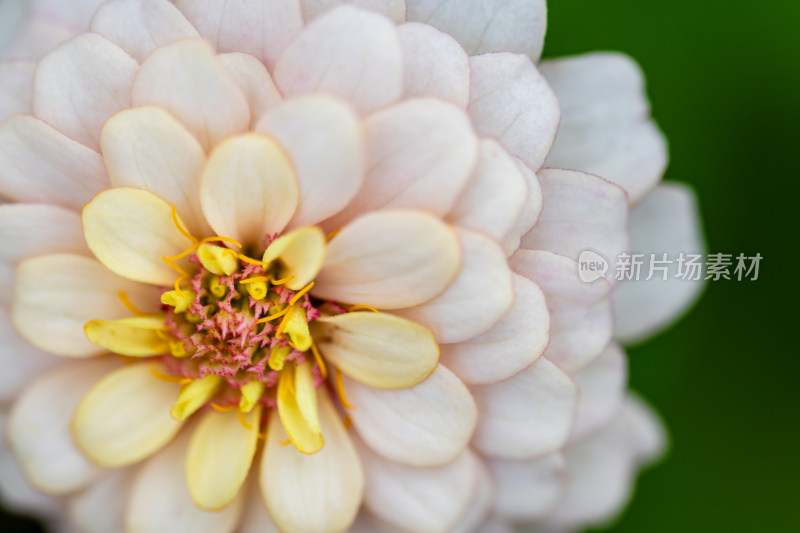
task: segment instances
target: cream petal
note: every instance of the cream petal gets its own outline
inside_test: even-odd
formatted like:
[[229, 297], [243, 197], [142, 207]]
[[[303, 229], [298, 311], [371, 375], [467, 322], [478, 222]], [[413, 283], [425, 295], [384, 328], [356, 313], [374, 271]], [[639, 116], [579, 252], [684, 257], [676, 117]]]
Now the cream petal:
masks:
[[288, 226], [294, 228], [317, 223], [337, 213], [349, 203], [358, 191], [364, 180], [364, 152], [362, 127], [357, 116], [349, 105], [328, 95], [311, 95], [293, 98], [269, 110], [258, 123], [256, 130], [275, 138], [286, 151], [294, 167], [300, 191], [300, 199], [298, 209]]
[[299, 195], [297, 182], [291, 165], [282, 149], [274, 140], [259, 134], [247, 134], [228, 139], [216, 147], [210, 155], [201, 179], [200, 188], [202, 207], [208, 221], [217, 234], [235, 239], [245, 245], [263, 246], [265, 236], [272, 236], [282, 231], [295, 212]]
[[541, 358], [531, 366], [509, 379], [495, 384], [475, 386], [471, 389], [481, 414], [473, 441], [474, 446], [485, 455], [496, 458], [519, 460], [532, 459], [559, 450], [567, 441], [573, 424], [578, 392], [574, 382], [554, 364], [545, 358]]
[[170, 417], [170, 410], [180, 389], [177, 384], [164, 382], [155, 378], [152, 372], [154, 368], [149, 362], [127, 366], [111, 373], [97, 383], [83, 399], [76, 410], [72, 423], [72, 431], [75, 442], [82, 452], [98, 464], [113, 467], [125, 466], [139, 461], [158, 451], [174, 437], [184, 423]]
[[359, 456], [333, 405], [324, 390], [320, 388], [319, 401], [319, 415], [326, 446], [313, 455], [303, 454], [294, 447], [281, 445], [288, 438], [279, 418], [273, 414], [270, 418], [266, 446], [260, 472], [260, 485], [269, 511], [280, 530], [300, 533], [344, 531], [353, 522], [364, 493], [364, 477]]
[[510, 260], [512, 269], [537, 283], [544, 293], [551, 319], [550, 328], [550, 343], [544, 355], [568, 372], [573, 372], [586, 365], [601, 353], [611, 339], [612, 319], [609, 297], [610, 286], [604, 278], [591, 283], [583, 283], [578, 276], [578, 265], [574, 260], [546, 251], [518, 250]]
[[91, 482], [101, 474], [102, 469], [89, 461], [74, 445], [70, 431], [70, 424], [73, 412], [83, 397], [99, 379], [119, 366], [115, 360], [99, 360], [68, 365], [53, 370], [35, 380], [15, 402], [10, 414], [8, 429], [9, 442], [27, 477], [34, 486], [43, 491], [54, 494], [66, 494]]
[[[664, 329], [673, 323], [697, 301], [705, 285], [702, 257], [696, 280], [691, 280], [692, 276], [678, 277], [680, 254], [684, 254], [684, 259], [706, 253], [696, 195], [688, 186], [674, 182], [664, 182], [631, 211], [631, 238], [633, 252], [644, 254], [640, 281], [622, 281], [612, 295], [615, 317], [615, 337], [625, 343], [638, 342]], [[651, 254], [655, 254], [658, 261], [665, 255], [674, 262], [668, 266], [666, 282], [656, 269], [651, 280], [647, 280], [651, 263]], [[687, 274], [691, 269], [686, 266], [681, 274]]]
[[384, 389], [402, 389], [418, 384], [433, 372], [438, 362], [439, 350], [434, 337], [430, 331], [415, 323], [387, 313], [374, 313], [366, 311], [319, 318], [312, 326], [313, 335], [319, 349], [326, 358], [345, 374], [369, 386]]
[[98, 194], [83, 210], [84, 235], [89, 247], [98, 259], [113, 272], [130, 279], [161, 286], [172, 286], [178, 275], [162, 258], [176, 256], [192, 244], [178, 228], [173, 220], [171, 207], [163, 200], [149, 191], [130, 188], [113, 188]]
[[627, 196], [621, 188], [596, 176], [579, 172], [556, 169], [544, 169], [537, 174], [544, 200], [540, 218], [533, 229], [522, 238], [521, 247], [527, 249], [548, 250], [578, 260], [581, 252], [590, 248], [608, 259], [610, 272], [616, 272], [616, 259], [620, 254], [629, 250]]
[[187, 430], [181, 436], [142, 466], [134, 481], [125, 515], [125, 531], [129, 533], [233, 533], [241, 517], [245, 499], [241, 493], [226, 509], [216, 512], [204, 511], [195, 505], [190, 496], [186, 481], [185, 461], [190, 435]]
[[504, 51], [528, 54], [535, 62], [541, 54], [546, 27], [546, 2], [542, 0], [406, 0], [408, 20], [427, 23], [455, 37], [470, 55]]
[[0, 206], [0, 241], [4, 245], [0, 250], [0, 304], [10, 304], [13, 294], [14, 272], [17, 262], [43, 253], [73, 253], [90, 255], [84, 239], [80, 216], [73, 211], [56, 206], [41, 204], [5, 204]]
[[480, 145], [480, 155], [474, 172], [457, 202], [446, 218], [451, 223], [474, 231], [481, 232], [501, 242], [511, 229], [522, 213], [525, 201], [528, 196], [527, 183], [517, 162], [494, 140], [484, 138]]
[[571, 439], [574, 443], [605, 426], [617, 415], [622, 406], [627, 386], [627, 359], [620, 346], [612, 342], [600, 355], [588, 365], [571, 375], [577, 385], [579, 392], [575, 423]]
[[302, 28], [302, 16], [299, 0], [271, 0], [267, 2], [260, 0], [239, 0], [235, 2], [229, 2], [225, 0], [176, 0], [175, 4], [200, 32], [202, 36], [213, 44], [218, 52], [242, 52], [257, 58], [271, 68], [275, 68], [275, 63], [282, 52]]
[[99, 147], [100, 131], [104, 122], [113, 114], [131, 105], [131, 86], [138, 67], [137, 62], [115, 44], [94, 33], [86, 33], [67, 42], [48, 54], [39, 61], [35, 76], [33, 102], [34, 115], [48, 123], [69, 137], [95, 150]]
[[519, 275], [513, 274], [514, 303], [502, 319], [488, 331], [465, 342], [441, 345], [441, 361], [463, 381], [469, 385], [494, 383], [511, 377], [524, 369], [537, 360], [548, 345], [550, 320], [543, 293], [535, 283]]
[[404, 0], [300, 0], [304, 20], [308, 22], [328, 10], [339, 5], [347, 4], [371, 11], [382, 15], [399, 24], [405, 21], [405, 14], [406, 8]]
[[282, 98], [270, 74], [261, 62], [251, 55], [237, 52], [218, 55], [218, 59], [229, 72], [246, 97], [250, 111], [250, 128], [253, 129], [266, 111], [280, 102]]
[[16, 273], [15, 299], [12, 311], [12, 319], [21, 336], [36, 347], [51, 353], [68, 357], [88, 357], [103, 354], [105, 350], [87, 340], [83, 328], [87, 322], [99, 316], [111, 320], [130, 316], [130, 312], [119, 299], [118, 294], [123, 291], [135, 305], [146, 310], [152, 309], [158, 302], [158, 290], [116, 276], [96, 260], [83, 256], [64, 254], [55, 254], [31, 258], [20, 263]]
[[144, 61], [135, 78], [131, 92], [132, 106], [139, 106], [151, 104], [163, 107], [181, 121], [198, 139], [207, 150], [226, 137], [246, 131], [250, 122], [250, 111], [244, 94], [231, 75], [216, 58], [209, 44], [197, 39], [185, 39], [170, 45], [160, 47]]
[[471, 82], [469, 111], [476, 129], [481, 136], [494, 137], [512, 154], [520, 157], [534, 172], [541, 166], [552, 144], [559, 123], [560, 113], [558, 100], [532, 62], [525, 56], [506, 53], [494, 53], [471, 57]]
[[257, 482], [257, 475], [252, 475], [246, 489], [247, 497], [241, 521], [238, 528], [238, 533], [280, 533], [268, 511]]
[[3, 347], [0, 351], [0, 367], [4, 368], [0, 376], [0, 402], [8, 402], [13, 400], [36, 376], [59, 363], [59, 359], [50, 354], [36, 348], [19, 336], [11, 323], [11, 319], [6, 310], [0, 307], [0, 337], [3, 341]]
[[568, 471], [562, 454], [552, 454], [530, 461], [515, 461], [493, 460], [488, 463], [495, 483], [496, 492], [495, 513], [504, 518], [517, 521], [533, 521], [541, 518], [554, 508], [563, 496], [568, 482]]
[[619, 185], [628, 192], [630, 202], [636, 203], [655, 187], [662, 176], [667, 164], [667, 146], [663, 135], [650, 117], [650, 109], [644, 89], [644, 78], [638, 65], [629, 57], [619, 53], [598, 52], [546, 61], [540, 65], [540, 70], [557, 95], [562, 107], [562, 119], [556, 140], [546, 162], [548, 166], [581, 170], [598, 175]]
[[136, 316], [113, 321], [103, 320], [93, 320], [84, 325], [84, 331], [88, 339], [113, 353], [133, 357], [145, 357], [161, 355], [169, 352], [169, 342], [166, 338], [166, 331], [165, 316], [160, 315]]
[[371, 213], [360, 217], [344, 228], [328, 244], [325, 261], [311, 294], [321, 298], [388, 309], [407, 307], [422, 303], [441, 293], [457, 274], [460, 260], [459, 244], [456, 234], [434, 216], [418, 211], [389, 210]]
[[527, 196], [520, 214], [512, 226], [503, 238], [502, 243], [507, 256], [511, 256], [520, 246], [522, 236], [530, 232], [537, 222], [541, 214], [543, 203], [542, 191], [536, 174], [526, 165], [521, 160], [515, 161], [527, 184]]
[[67, 502], [67, 511], [72, 522], [84, 533], [105, 533], [124, 530], [124, 512], [134, 477], [135, 468], [131, 468], [111, 470], [99, 480], [91, 484], [83, 491], [69, 498]]
[[112, 187], [133, 187], [148, 190], [176, 208], [177, 212], [186, 223], [189, 231], [200, 237], [210, 233], [200, 205], [199, 182], [205, 162], [205, 155], [202, 147], [195, 137], [174, 117], [161, 108], [153, 106], [146, 106], [120, 112], [109, 119], [103, 127], [100, 144]]
[[354, 407], [348, 413], [363, 440], [377, 453], [389, 460], [411, 466], [424, 467], [443, 465], [452, 461], [467, 447], [477, 421], [478, 412], [469, 390], [452, 372], [439, 364], [426, 380], [412, 387], [398, 390], [383, 390], [370, 387], [353, 379], [345, 378], [344, 385], [348, 400]]
[[396, 101], [402, 95], [402, 54], [394, 25], [382, 16], [348, 6], [341, 6], [321, 16], [310, 23], [286, 49], [275, 64], [274, 75], [277, 85], [285, 95], [294, 95], [312, 92], [328, 92], [346, 99], [362, 113], [373, 111]]
[[60, 133], [47, 124], [27, 115], [15, 115], [0, 124], [0, 194], [14, 200], [34, 203], [38, 202], [54, 204], [78, 210], [96, 194], [108, 186], [108, 178], [99, 154]]
[[158, 48], [185, 38], [199, 37], [197, 31], [168, 0], [113, 0], [102, 5], [93, 16], [91, 23], [91, 31], [98, 33], [124, 50], [137, 61], [141, 63]]
[[359, 214], [388, 207], [423, 209], [442, 216], [451, 210], [468, 181], [478, 157], [478, 141], [466, 114], [452, 104], [434, 99], [416, 99], [403, 102], [370, 116], [365, 120], [367, 172], [363, 186], [344, 211], [325, 223], [327, 230], [339, 229]]
[[186, 457], [186, 473], [189, 490], [193, 501], [202, 509], [214, 511], [222, 510], [232, 502], [242, 488], [246, 479], [257, 448], [261, 417], [261, 406], [257, 406], [250, 413], [243, 415], [250, 428], [245, 428], [239, 419], [240, 415], [233, 411], [221, 412], [210, 410], [203, 415], [192, 435]]
[[478, 480], [470, 503], [465, 514], [463, 514], [460, 520], [457, 524], [451, 531], [451, 533], [490, 533], [484, 525], [489, 514], [492, 512], [495, 498], [495, 491], [493, 479], [488, 469], [482, 462], [478, 462]]
[[31, 105], [34, 74], [36, 66], [34, 62], [20, 61], [1, 61], [0, 66], [0, 122], [12, 115], [18, 113], [31, 114]]
[[479, 480], [479, 463], [471, 451], [467, 450], [451, 463], [443, 466], [428, 468], [411, 467], [384, 459], [362, 446], [358, 448], [364, 464], [367, 486], [364, 502], [366, 508], [382, 520], [403, 531], [424, 531], [428, 533], [446, 533], [456, 526], [467, 511]]
[[461, 267], [456, 277], [443, 292], [431, 300], [417, 306], [398, 310], [399, 315], [419, 323], [431, 329], [440, 343], [452, 343], [463, 342], [487, 331], [503, 317], [511, 307], [514, 299], [512, 280], [512, 274], [503, 251], [495, 241], [480, 234], [459, 228], [455, 228], [461, 247]]
[[440, 98], [465, 109], [469, 100], [470, 69], [469, 58], [458, 42], [449, 35], [425, 24], [417, 23], [407, 23], [398, 27], [398, 34], [403, 55], [404, 96], [408, 98], [417, 97], [429, 97]]

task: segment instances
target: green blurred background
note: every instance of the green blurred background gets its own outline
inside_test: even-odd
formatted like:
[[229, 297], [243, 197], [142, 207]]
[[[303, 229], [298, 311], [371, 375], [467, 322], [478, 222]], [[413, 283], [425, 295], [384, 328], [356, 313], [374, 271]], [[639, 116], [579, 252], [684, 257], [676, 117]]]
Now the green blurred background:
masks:
[[[800, 2], [793, 0], [740, 1], [736, 0], [676, 0], [657, 2], [637, 0], [553, 0], [549, 2], [549, 25], [545, 54], [546, 58], [595, 50], [621, 50], [637, 59], [646, 73], [653, 112], [670, 142], [671, 161], [666, 177], [690, 183], [699, 194], [709, 251], [764, 255], [758, 282], [723, 281], [710, 284], [697, 307], [670, 331], [630, 350], [631, 384], [661, 412], [671, 432], [671, 450], [664, 461], [642, 475], [630, 507], [616, 524], [605, 530], [616, 533], [701, 532], [800, 532], [800, 404], [797, 400], [800, 352], [797, 347], [797, 302], [798, 227], [796, 223], [800, 145]], [[0, 515], [0, 532], [39, 531], [33, 523]]]
[[552, 57], [594, 50], [620, 50], [633, 56], [645, 70], [653, 113], [670, 142], [671, 160], [666, 177], [691, 184], [698, 191], [709, 252], [763, 254], [759, 279], [754, 282], [723, 281], [710, 284], [698, 305], [671, 330], [629, 351], [632, 385], [660, 411], [671, 433], [671, 449], [664, 461], [641, 476], [633, 501], [618, 523], [606, 530], [616, 533], [701, 532], [800, 532], [800, 407], [797, 288], [798, 232], [797, 213], [800, 106], [800, 3], [795, 0], [740, 1], [736, 0], [676, 0], [655, 2], [638, 0], [555, 0], [548, 2], [549, 14], [545, 56]]

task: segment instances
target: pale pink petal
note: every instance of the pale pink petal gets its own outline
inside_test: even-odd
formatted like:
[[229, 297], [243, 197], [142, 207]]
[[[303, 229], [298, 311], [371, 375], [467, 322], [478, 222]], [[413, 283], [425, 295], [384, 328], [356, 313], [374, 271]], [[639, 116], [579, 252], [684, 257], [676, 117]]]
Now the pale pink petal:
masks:
[[23, 388], [27, 386], [31, 380], [41, 373], [61, 362], [57, 357], [37, 349], [18, 335], [11, 322], [11, 318], [5, 309], [0, 308], [0, 336], [3, 340], [4, 345], [0, 353], [0, 366], [3, 370], [0, 374], [0, 402], [5, 402], [13, 400]]
[[472, 499], [465, 514], [461, 518], [457, 525], [451, 531], [451, 533], [488, 533], [483, 525], [488, 516], [492, 512], [495, 502], [495, 488], [491, 473], [485, 464], [481, 460], [478, 463], [478, 480], [476, 484]]
[[436, 466], [451, 462], [465, 449], [474, 430], [478, 415], [476, 407], [468, 388], [451, 372], [440, 364], [426, 380], [410, 388], [395, 390], [376, 389], [349, 378], [345, 378], [344, 385], [348, 401], [354, 407], [348, 413], [363, 440], [376, 452], [387, 459], [411, 466]]
[[243, 53], [227, 53], [216, 56], [229, 72], [245, 95], [250, 109], [250, 128], [253, 129], [266, 111], [280, 102], [282, 98], [278, 90], [265, 66], [253, 56]]
[[365, 120], [366, 135], [367, 175], [363, 186], [344, 211], [326, 222], [326, 228], [332, 230], [340, 228], [358, 215], [369, 211], [389, 207], [423, 209], [442, 216], [451, 210], [468, 181], [478, 157], [478, 142], [466, 113], [451, 104], [433, 99], [417, 99], [403, 102], [371, 116]]
[[209, 236], [210, 230], [201, 209], [199, 186], [200, 178], [206, 159], [202, 146], [192, 134], [171, 115], [161, 108], [153, 106], [146, 106], [120, 112], [109, 119], [103, 128], [101, 136], [101, 145], [103, 157], [113, 187], [134, 187], [148, 190], [176, 208], [178, 214], [186, 224], [189, 231], [199, 237]]
[[211, 42], [220, 53], [233, 52], [241, 52], [249, 54], [264, 62], [272, 69], [282, 52], [302, 27], [302, 20], [299, 0], [239, 0], [232, 2], [225, 0], [175, 0], [176, 5], [199, 31], [204, 38]]
[[104, 122], [113, 114], [131, 106], [131, 86], [138, 67], [137, 62], [115, 44], [96, 34], [86, 33], [65, 43], [41, 59], [37, 67], [34, 84], [33, 107], [34, 115], [48, 123], [69, 137], [95, 150], [99, 148], [100, 131]]
[[16, 115], [0, 124], [0, 194], [17, 201], [50, 203], [78, 210], [96, 194], [108, 186], [108, 178], [99, 154], [60, 133], [45, 123], [26, 115]]
[[394, 309], [416, 305], [429, 300], [442, 292], [455, 277], [459, 268], [460, 258], [458, 238], [453, 230], [431, 215], [420, 211], [387, 210], [364, 215], [347, 226], [330, 241], [326, 249], [325, 261], [312, 292], [317, 297], [349, 303], [375, 306], [384, 309]]
[[101, 7], [92, 18], [91, 31], [99, 34], [120, 47], [141, 64], [157, 48], [185, 38], [199, 37], [197, 31], [168, 0], [112, 0]]
[[632, 438], [633, 448], [636, 460], [640, 464], [648, 465], [660, 459], [666, 451], [669, 445], [669, 438], [666, 427], [658, 414], [646, 401], [636, 394], [629, 392], [623, 407], [622, 415], [625, 420]]
[[541, 71], [557, 95], [562, 107], [562, 119], [556, 140], [545, 162], [548, 166], [586, 171], [598, 175], [619, 185], [628, 192], [630, 202], [636, 203], [657, 185], [667, 165], [667, 146], [663, 135], [650, 117], [650, 109], [644, 89], [644, 79], [640, 69], [631, 58], [619, 53], [600, 52], [542, 62]]
[[470, 55], [492, 52], [506, 51], [526, 54], [536, 61], [541, 53], [546, 29], [546, 4], [543, 0], [406, 0], [408, 20], [428, 23], [455, 37]]
[[251, 481], [246, 488], [246, 500], [241, 521], [238, 528], [238, 533], [280, 533], [268, 511], [258, 484], [256, 475], [251, 475]]
[[288, 438], [278, 417], [273, 415], [270, 420], [265, 450], [260, 473], [260, 487], [271, 515], [281, 531], [332, 533], [345, 530], [354, 520], [364, 493], [364, 476], [359, 455], [339, 415], [324, 389], [320, 388], [318, 393], [320, 422], [325, 445], [321, 450], [311, 455], [304, 454], [295, 447], [282, 445]]
[[67, 3], [62, 0], [31, 0], [33, 11], [41, 15], [45, 15], [73, 26], [78, 30], [85, 31], [89, 29], [89, 25], [92, 15], [105, 0], [71, 0]]
[[452, 224], [483, 233], [501, 242], [512, 229], [521, 215], [529, 194], [526, 180], [517, 162], [495, 140], [485, 139], [481, 141], [479, 159], [470, 180], [455, 205], [446, 218]]
[[474, 446], [485, 455], [495, 458], [518, 460], [532, 459], [558, 450], [566, 443], [572, 427], [578, 392], [574, 382], [554, 364], [543, 357], [510, 379], [493, 384], [475, 386], [471, 389], [478, 405], [480, 417], [473, 441]]
[[441, 345], [441, 361], [467, 384], [489, 384], [509, 378], [535, 362], [544, 351], [549, 341], [548, 335], [550, 319], [545, 303], [544, 295], [536, 284], [520, 275], [513, 274], [514, 303], [502, 319], [488, 331], [465, 342]]
[[573, 442], [580, 440], [608, 424], [618, 413], [622, 406], [627, 386], [627, 359], [623, 350], [616, 344], [612, 342], [597, 358], [571, 376], [578, 386], [579, 390], [579, 396], [575, 424], [571, 438]]
[[55, 206], [43, 204], [5, 204], [0, 206], [0, 242], [4, 243], [0, 251], [0, 304], [9, 305], [13, 296], [14, 274], [17, 262], [44, 253], [72, 253], [89, 255], [90, 253], [83, 237], [83, 230], [79, 214], [73, 211]]
[[91, 484], [87, 488], [71, 497], [67, 502], [67, 509], [71, 521], [85, 533], [105, 533], [124, 530], [124, 512], [136, 470], [136, 466], [130, 468], [110, 470], [99, 480]]
[[297, 211], [289, 224], [290, 228], [315, 224], [337, 213], [351, 201], [363, 183], [365, 162], [363, 131], [359, 119], [351, 107], [339, 100], [326, 95], [312, 95], [290, 99], [268, 111], [258, 123], [256, 130], [275, 138], [287, 153], [293, 164], [300, 191], [300, 199]]
[[263, 250], [265, 236], [273, 236], [283, 230], [295, 212], [299, 197], [299, 189], [291, 163], [283, 149], [274, 139], [260, 134], [251, 133], [227, 139], [216, 146], [210, 155], [200, 182], [200, 194], [203, 212], [216, 234], [235, 239], [244, 245], [250, 245]]
[[609, 297], [610, 285], [604, 278], [591, 283], [583, 283], [578, 276], [578, 265], [574, 260], [546, 251], [518, 250], [510, 260], [513, 270], [537, 283], [544, 293], [551, 319], [550, 328], [550, 343], [544, 355], [569, 373], [586, 365], [603, 351], [611, 338], [612, 320]]
[[31, 107], [33, 84], [35, 68], [35, 63], [23, 61], [1, 61], [0, 66], [0, 122], [13, 114], [20, 113], [31, 113]]
[[408, 23], [400, 26], [398, 30], [403, 57], [404, 93], [405, 97], [436, 97], [450, 102], [465, 109], [469, 100], [470, 71], [469, 56], [451, 36], [425, 24], [417, 23]]
[[[665, 182], [657, 188], [632, 210], [630, 224], [633, 253], [643, 254], [639, 281], [622, 281], [612, 295], [615, 317], [615, 337], [625, 343], [638, 342], [670, 326], [696, 302], [705, 285], [703, 279], [705, 272], [703, 266], [705, 246], [695, 193], [685, 185], [673, 182]], [[680, 270], [681, 253], [686, 261], [693, 257], [700, 266], [695, 276], [686, 265]], [[654, 264], [651, 259], [664, 260], [664, 253], [669, 264]], [[666, 275], [657, 268], [666, 267]], [[651, 266], [655, 268], [649, 281]]]
[[568, 471], [562, 454], [556, 453], [529, 461], [515, 461], [493, 460], [488, 463], [492, 473], [496, 489], [495, 511], [499, 516], [516, 521], [532, 521], [540, 518], [553, 509], [563, 496], [568, 480]]
[[89, 461], [73, 443], [70, 427], [73, 413], [83, 397], [100, 378], [121, 365], [113, 359], [104, 359], [72, 364], [57, 368], [41, 376], [30, 384], [15, 402], [10, 414], [7, 432], [10, 444], [29, 481], [39, 489], [52, 494], [66, 494], [82, 487], [94, 480], [102, 473], [102, 469]]
[[329, 92], [346, 99], [360, 111], [366, 113], [383, 107], [397, 100], [402, 95], [402, 56], [396, 30], [391, 22], [379, 15], [347, 6], [340, 6], [312, 21], [285, 50], [275, 66], [274, 77], [284, 95], [295, 95], [318, 91]]
[[244, 94], [228, 71], [217, 59], [208, 43], [195, 39], [186, 39], [176, 43], [159, 48], [143, 63], [134, 81], [131, 97], [133, 106], [152, 104], [166, 108], [187, 126], [207, 149], [226, 137], [245, 131], [250, 124], [250, 111]]
[[404, 531], [423, 531], [431, 533], [448, 533], [456, 526], [467, 511], [479, 480], [479, 465], [477, 459], [469, 449], [451, 463], [440, 467], [420, 468], [403, 465], [384, 459], [362, 446], [358, 448], [363, 461], [367, 482], [364, 503], [369, 510], [382, 520]]
[[559, 104], [555, 95], [528, 57], [508, 53], [496, 53], [471, 57], [471, 85], [469, 111], [478, 132], [481, 136], [495, 137], [510, 153], [519, 157], [535, 171], [542, 165], [555, 137], [560, 115]]
[[547, 250], [578, 260], [581, 252], [589, 248], [608, 259], [610, 275], [606, 279], [613, 279], [613, 274], [616, 270], [616, 260], [619, 254], [629, 251], [627, 195], [619, 186], [592, 175], [573, 171], [555, 169], [544, 169], [537, 173], [543, 197], [543, 206], [539, 220], [532, 230], [522, 238], [521, 245], [524, 249]]
[[101, 317], [108, 320], [121, 319], [131, 314], [118, 297], [119, 291], [124, 291], [134, 304], [145, 310], [151, 309], [158, 301], [158, 291], [115, 275], [96, 260], [83, 256], [63, 254], [56, 254], [31, 258], [20, 263], [17, 271], [12, 319], [21, 336], [40, 349], [59, 355], [70, 357], [88, 357], [103, 354], [105, 349], [90, 342], [85, 336], [83, 327], [88, 321]]
[[[75, 27], [53, 18], [44, 15], [20, 13], [18, 20], [12, 22], [14, 14], [9, 15], [5, 12], [1, 14], [3, 22], [16, 30], [6, 37], [4, 44], [9, 44], [0, 50], [0, 58], [5, 59], [35, 61], [58, 46], [79, 33]], [[14, 5], [26, 4], [24, 0], [9, 1], [5, 0], [0, 5], [0, 10], [4, 7], [14, 9]], [[23, 16], [27, 17], [23, 24], [22, 20]], [[11, 19], [5, 19], [7, 15]]]
[[457, 276], [440, 295], [418, 306], [398, 310], [397, 314], [432, 329], [439, 343], [452, 343], [463, 342], [487, 331], [503, 317], [511, 307], [514, 297], [511, 272], [502, 249], [494, 240], [472, 231], [455, 228], [461, 247], [461, 264]]
[[517, 164], [528, 186], [528, 193], [520, 215], [503, 239], [503, 247], [509, 257], [520, 247], [522, 236], [528, 233], [538, 221], [541, 214], [543, 203], [542, 191], [536, 174], [526, 165], [521, 161], [517, 160]]
[[347, 4], [374, 12], [382, 15], [399, 24], [405, 21], [405, 16], [406, 8], [404, 0], [300, 0], [304, 20], [308, 22], [328, 10], [339, 5]]
[[131, 533], [232, 533], [238, 524], [243, 509], [245, 498], [241, 493], [227, 508], [218, 512], [203, 511], [194, 504], [188, 492], [185, 474], [185, 457], [190, 435], [190, 431], [184, 431], [179, 438], [145, 463], [138, 472], [132, 486], [125, 516], [125, 531]]

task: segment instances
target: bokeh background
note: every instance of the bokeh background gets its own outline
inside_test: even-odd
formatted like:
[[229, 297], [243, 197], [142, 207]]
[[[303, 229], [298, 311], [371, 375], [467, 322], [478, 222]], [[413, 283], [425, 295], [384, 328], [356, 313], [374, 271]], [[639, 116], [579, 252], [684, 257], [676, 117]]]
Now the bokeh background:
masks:
[[[653, 113], [670, 142], [671, 159], [666, 178], [692, 184], [699, 196], [709, 251], [763, 256], [758, 281], [722, 281], [709, 284], [699, 304], [676, 326], [652, 340], [630, 349], [631, 385], [660, 411], [671, 433], [671, 449], [664, 460], [641, 476], [632, 502], [620, 519], [604, 531], [619, 533], [757, 532], [762, 533], [800, 531], [800, 367], [798, 293], [800, 270], [798, 211], [800, 136], [800, 3], [795, 0], [676, 0], [657, 2], [637, 0], [550, 0], [546, 58], [597, 50], [620, 50], [638, 59], [646, 74]], [[0, 533], [41, 532], [34, 522], [0, 512]]]

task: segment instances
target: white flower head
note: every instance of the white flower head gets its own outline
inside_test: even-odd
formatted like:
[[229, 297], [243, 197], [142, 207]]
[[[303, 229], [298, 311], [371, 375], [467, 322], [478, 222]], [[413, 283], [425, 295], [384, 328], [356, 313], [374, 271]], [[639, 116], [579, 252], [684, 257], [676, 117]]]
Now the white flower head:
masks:
[[[609, 258], [637, 246], [701, 246], [687, 190], [657, 185], [665, 165], [665, 142], [650, 118], [638, 68], [623, 56], [603, 54], [538, 63], [546, 27], [543, 1], [150, 0], [32, 1], [0, 67], [0, 197], [0, 271], [4, 375], [0, 377], [0, 397], [12, 406], [1, 415], [11, 450], [2, 456], [3, 488], [11, 500], [87, 531], [194, 532], [481, 531], [521, 521], [566, 531], [609, 518], [626, 501], [637, 464], [658, 454], [663, 442], [657, 419], [636, 399], [626, 399], [626, 357], [613, 339], [615, 308], [620, 339], [649, 335], [690, 303], [697, 289], [579, 280], [575, 258], [588, 247]], [[53, 497], [26, 496], [27, 483]], [[682, 242], [669, 238], [680, 219]]]

